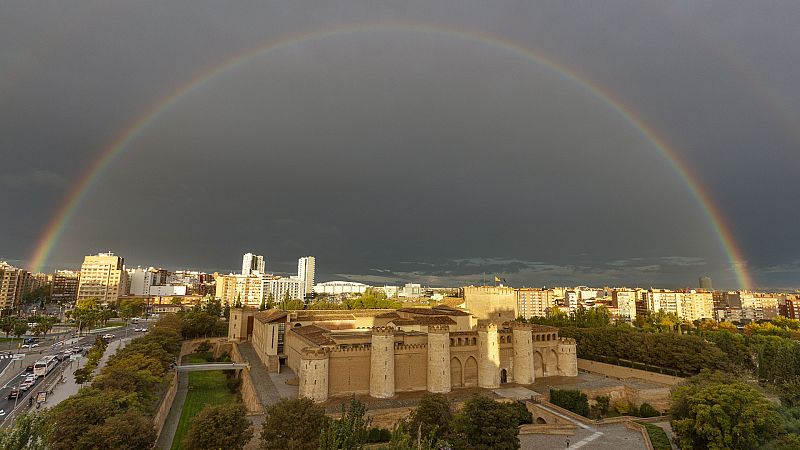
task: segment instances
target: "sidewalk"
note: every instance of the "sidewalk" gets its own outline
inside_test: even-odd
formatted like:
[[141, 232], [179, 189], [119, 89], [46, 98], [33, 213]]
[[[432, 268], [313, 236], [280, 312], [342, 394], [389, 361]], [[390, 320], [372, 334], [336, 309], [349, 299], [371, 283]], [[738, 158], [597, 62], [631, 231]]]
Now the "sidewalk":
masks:
[[171, 448], [180, 420], [184, 403], [188, 392], [188, 373], [181, 371], [178, 375], [178, 385], [175, 397], [168, 415], [154, 448], [162, 450], [168, 450]]
[[[64, 383], [57, 383], [53, 388], [53, 393], [48, 396], [45, 406], [49, 408], [53, 407], [62, 401], [78, 392], [81, 386], [75, 380], [74, 371], [80, 367], [84, 367], [88, 359], [82, 356], [78, 361], [64, 361], [58, 370], [63, 370]], [[109, 358], [120, 348], [128, 344], [131, 338], [120, 339], [109, 344], [99, 362], [94, 374], [98, 374], [100, 370], [104, 367]]]
[[255, 350], [250, 342], [243, 342], [238, 344], [240, 352], [250, 365], [250, 373], [254, 382], [254, 386], [258, 394], [262, 404], [265, 408], [279, 401], [282, 397], [275, 385], [273, 379], [268, 372], [265, 366], [258, 357]]

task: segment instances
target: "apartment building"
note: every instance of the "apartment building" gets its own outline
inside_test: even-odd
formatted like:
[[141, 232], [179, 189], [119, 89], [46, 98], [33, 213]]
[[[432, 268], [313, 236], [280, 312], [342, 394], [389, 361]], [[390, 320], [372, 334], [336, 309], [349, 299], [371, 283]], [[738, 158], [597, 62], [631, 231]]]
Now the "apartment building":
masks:
[[86, 256], [81, 267], [77, 296], [78, 301], [91, 298], [96, 298], [100, 304], [108, 304], [117, 302], [119, 296], [126, 293], [127, 274], [124, 267], [124, 258], [109, 252]]

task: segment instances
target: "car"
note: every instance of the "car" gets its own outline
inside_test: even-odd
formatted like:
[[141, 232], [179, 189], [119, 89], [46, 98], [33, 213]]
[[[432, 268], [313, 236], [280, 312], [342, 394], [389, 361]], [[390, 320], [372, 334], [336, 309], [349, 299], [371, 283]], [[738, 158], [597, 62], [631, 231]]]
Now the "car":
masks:
[[20, 392], [19, 389], [15, 388], [11, 388], [7, 396], [8, 401], [9, 400], [18, 398]]
[[31, 372], [31, 374], [34, 370], [34, 366], [33, 365], [29, 365], [27, 366], [25, 371], [27, 372]]
[[24, 392], [25, 391], [26, 391], [34, 384], [31, 382], [24, 382], [19, 385], [19, 389]]
[[0, 409], [0, 416], [3, 416], [7, 413], [2, 409]]
[[135, 329], [134, 327], [134, 332], [138, 332], [142, 331], [142, 329], [138, 327], [136, 327]]
[[32, 343], [30, 344], [24, 344], [23, 343], [22, 348], [35, 348], [41, 346], [37, 343]]
[[149, 330], [145, 327], [144, 327], [139, 331], [143, 332], [147, 332]]

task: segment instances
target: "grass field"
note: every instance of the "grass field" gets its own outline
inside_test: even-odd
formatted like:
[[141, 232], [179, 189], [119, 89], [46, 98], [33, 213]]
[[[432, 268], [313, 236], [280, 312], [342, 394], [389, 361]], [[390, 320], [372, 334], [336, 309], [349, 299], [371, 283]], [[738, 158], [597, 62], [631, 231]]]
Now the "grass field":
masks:
[[637, 422], [645, 427], [655, 450], [671, 450], [672, 448], [669, 442], [669, 440], [664, 430], [657, 426], [649, 423]]
[[[186, 435], [193, 419], [206, 404], [218, 404], [238, 402], [238, 395], [230, 393], [226, 385], [226, 377], [224, 371], [188, 372], [189, 385], [187, 396], [183, 407], [179, 423], [171, 448], [173, 450], [179, 450], [183, 448], [182, 442]], [[188, 355], [183, 358], [183, 364], [202, 363], [207, 361], [198, 355]]]

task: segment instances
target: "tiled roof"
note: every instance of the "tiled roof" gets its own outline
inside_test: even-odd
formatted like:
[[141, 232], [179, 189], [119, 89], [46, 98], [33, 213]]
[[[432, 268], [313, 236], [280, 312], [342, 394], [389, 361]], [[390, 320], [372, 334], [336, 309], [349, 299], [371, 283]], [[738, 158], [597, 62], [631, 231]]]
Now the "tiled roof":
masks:
[[268, 323], [282, 320], [287, 316], [287, 312], [281, 310], [275, 309], [271, 309], [269, 310], [257, 313], [255, 317], [259, 322], [264, 323]]
[[330, 331], [317, 325], [310, 325], [302, 327], [292, 328], [292, 332], [297, 334], [306, 340], [316, 345], [323, 345], [334, 344], [334, 342], [328, 335]]
[[455, 325], [456, 323], [454, 320], [446, 316], [439, 315], [437, 316], [428, 316], [409, 318], [400, 318], [392, 320], [390, 323], [394, 323], [397, 325], [436, 325], [440, 324], [449, 325]]

